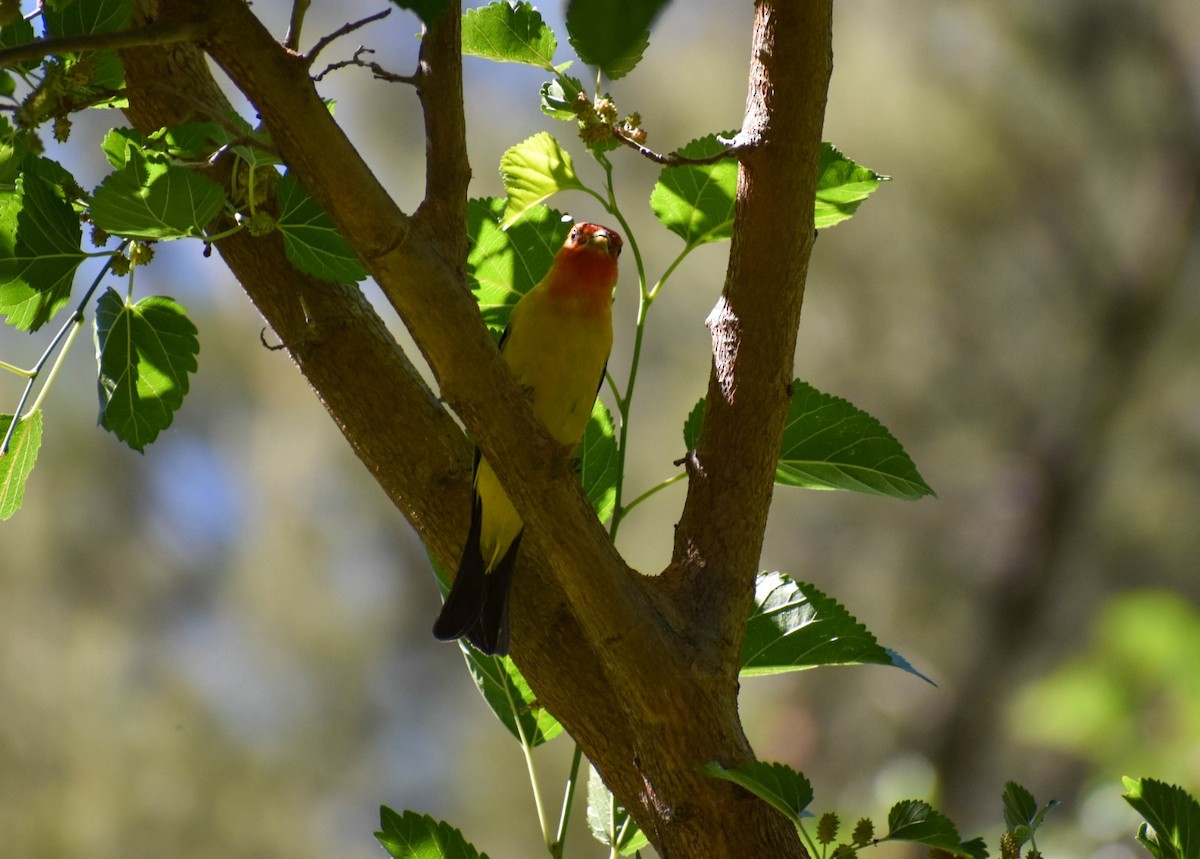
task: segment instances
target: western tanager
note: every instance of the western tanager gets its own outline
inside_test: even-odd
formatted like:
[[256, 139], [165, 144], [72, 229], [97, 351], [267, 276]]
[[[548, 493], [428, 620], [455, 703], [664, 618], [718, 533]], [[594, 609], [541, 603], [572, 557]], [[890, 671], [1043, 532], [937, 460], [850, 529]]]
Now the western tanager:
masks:
[[[517, 381], [531, 399], [533, 411], [554, 439], [574, 449], [580, 443], [603, 377], [612, 342], [611, 303], [618, 272], [617, 261], [623, 242], [616, 232], [592, 223], [575, 223], [544, 278], [515, 304], [500, 344], [501, 354]], [[523, 524], [492, 469], [476, 448], [474, 471], [474, 497], [470, 529], [459, 569], [433, 631], [437, 639], [450, 640], [464, 636], [483, 653], [503, 655], [509, 648], [508, 604], [510, 587]]]

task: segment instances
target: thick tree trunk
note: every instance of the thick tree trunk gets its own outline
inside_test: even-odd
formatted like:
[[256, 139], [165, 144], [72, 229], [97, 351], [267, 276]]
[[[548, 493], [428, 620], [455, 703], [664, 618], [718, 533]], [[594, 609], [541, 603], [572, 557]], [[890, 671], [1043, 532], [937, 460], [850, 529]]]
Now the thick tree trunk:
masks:
[[[514, 656], [544, 705], [561, 720], [664, 857], [784, 857], [805, 855], [795, 831], [785, 818], [738, 787], [699, 774], [709, 760], [732, 766], [754, 758], [737, 716], [738, 654], [751, 600], [783, 423], [805, 275], [813, 236], [812, 209], [825, 96], [831, 68], [831, 0], [758, 2], [733, 245], [725, 289], [710, 319], [715, 357], [703, 435], [689, 463], [690, 487], [671, 566], [662, 577], [643, 578], [624, 564], [593, 515], [566, 459], [533, 418], [495, 351], [464, 284], [466, 165], [456, 7], [425, 37], [421, 84], [435, 105], [425, 111], [431, 153], [426, 203], [411, 218], [396, 207], [323, 107], [303, 60], [277, 44], [241, 0], [160, 0], [163, 19], [198, 22], [205, 30], [199, 43], [254, 103], [285, 161], [332, 217], [403, 319], [437, 378], [442, 400], [453, 407], [494, 464], [527, 526], [526, 548], [513, 596]], [[356, 289], [312, 283], [286, 266], [278, 240], [240, 235], [218, 242], [218, 249], [303, 371], [357, 453], [443, 564], [453, 568], [465, 529], [468, 489], [467, 442]], [[197, 102], [206, 110], [226, 109], [198, 51], [187, 45], [127, 51], [132, 120], [147, 130], [186, 119]], [[152, 85], [166, 78], [188, 81], [189, 99], [182, 104]]]

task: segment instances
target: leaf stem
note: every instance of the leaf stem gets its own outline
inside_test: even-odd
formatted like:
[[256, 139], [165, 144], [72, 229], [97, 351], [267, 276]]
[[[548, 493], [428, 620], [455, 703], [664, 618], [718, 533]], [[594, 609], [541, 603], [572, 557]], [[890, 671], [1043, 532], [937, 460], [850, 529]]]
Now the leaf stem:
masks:
[[[7, 454], [16, 427], [22, 419], [21, 415], [43, 368], [61, 344], [66, 343], [53, 368], [35, 401], [34, 408], [39, 407], [56, 375], [64, 355], [74, 340], [74, 333], [81, 327], [84, 309], [103, 279], [110, 270], [114, 256], [110, 255], [72, 314], [58, 331], [33, 367], [27, 372], [14, 368], [17, 372], [27, 377], [27, 382], [13, 414], [13, 418], [0, 444], [0, 456]], [[120, 245], [119, 250], [123, 250], [128, 243], [128, 239]], [[12, 367], [6, 364], [6, 368]]]
[[8, 363], [9, 362], [0, 361], [0, 369], [5, 370], [12, 373], [26, 378], [30, 378], [34, 371], [27, 370]]
[[657, 484], [644, 492], [619, 510], [614, 512], [614, 516], [618, 515], [622, 518], [629, 513], [632, 509], [658, 492], [686, 478], [686, 472], [681, 471]]
[[563, 805], [555, 841], [551, 848], [551, 855], [556, 859], [562, 859], [565, 848], [565, 842], [569, 820], [572, 810], [575, 791], [578, 781], [578, 776], [582, 760], [582, 748], [576, 743], [570, 771], [565, 785]]
[[554, 847], [545, 812], [540, 785], [532, 755], [532, 744], [526, 735], [520, 718], [517, 703], [512, 697], [510, 684], [506, 681], [504, 685], [505, 693], [509, 700], [509, 705], [514, 715], [514, 722], [519, 738], [534, 798], [536, 811], [543, 836], [544, 843], [552, 856], [554, 855]]

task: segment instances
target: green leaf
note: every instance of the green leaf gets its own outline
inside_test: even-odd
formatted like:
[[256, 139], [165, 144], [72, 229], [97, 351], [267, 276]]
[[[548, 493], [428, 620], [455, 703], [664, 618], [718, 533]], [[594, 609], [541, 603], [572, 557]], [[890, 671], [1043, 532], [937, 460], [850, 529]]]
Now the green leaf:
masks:
[[421, 815], [411, 811], [398, 814], [386, 806], [380, 808], [381, 830], [375, 833], [375, 837], [389, 854], [396, 859], [488, 859], [487, 854], [481, 853], [467, 841], [460, 831], [445, 822], [436, 821], [428, 815]]
[[712, 777], [730, 781], [741, 786], [768, 803], [798, 825], [808, 805], [812, 802], [813, 794], [811, 784], [803, 774], [783, 764], [751, 761], [729, 769], [716, 762], [711, 762], [700, 768], [702, 772]]
[[462, 53], [497, 61], [527, 64], [553, 70], [553, 58], [558, 45], [555, 34], [544, 22], [539, 12], [530, 3], [522, 1], [510, 6], [507, 0], [498, 0], [488, 6], [466, 10], [462, 20]]
[[[77, 2], [46, 7], [42, 12], [47, 37], [70, 36], [109, 33], [129, 29], [131, 22], [131, 0], [77, 0]], [[84, 62], [88, 71], [87, 86], [94, 89], [116, 91], [124, 86], [123, 67], [115, 50], [70, 53], [62, 56], [65, 70], [70, 72], [82, 67], [79, 63]]]
[[101, 149], [111, 166], [118, 171], [129, 165], [130, 153], [135, 151], [140, 152], [144, 147], [145, 141], [143, 135], [136, 130], [125, 128], [114, 128], [109, 131], [102, 140]]
[[[0, 28], [0, 49], [12, 48], [31, 43], [35, 38], [34, 29], [30, 21], [18, 16], [16, 20]], [[40, 66], [39, 60], [26, 60], [21, 62], [13, 64], [10, 68], [27, 73]]]
[[[33, 412], [20, 421], [13, 433], [7, 453], [0, 457], [0, 522], [9, 518], [21, 507], [26, 483], [35, 464], [40, 447], [43, 427], [43, 415], [40, 409]], [[0, 415], [0, 439], [4, 438], [13, 420], [13, 415]]]
[[616, 847], [619, 855], [629, 855], [649, 845], [648, 839], [625, 809], [612, 795], [594, 767], [589, 766], [587, 815], [589, 827], [594, 838], [609, 848]]
[[278, 203], [280, 211], [277, 227], [283, 235], [286, 254], [290, 262], [303, 272], [328, 281], [347, 283], [362, 281], [368, 274], [350, 247], [337, 231], [328, 215], [289, 172], [280, 178], [278, 186]]
[[897, 654], [879, 645], [875, 637], [841, 605], [810, 584], [797, 582], [781, 572], [761, 572], [756, 579], [755, 604], [745, 631], [741, 656], [743, 676], [768, 675], [826, 665], [874, 664], [898, 667], [927, 681], [933, 683]]
[[566, 21], [570, 42], [582, 60], [589, 65], [598, 66], [608, 78], [615, 80], [630, 72], [638, 63], [649, 44], [649, 30], [653, 20], [670, 0], [570, 0], [567, 10]]
[[933, 494], [898, 441], [874, 418], [844, 400], [821, 392], [799, 380], [795, 380], [784, 432], [776, 477], [776, 483], [813, 489], [842, 489], [910, 500]]
[[196, 372], [198, 347], [197, 330], [185, 314], [185, 310], [170, 298], [159, 296], [147, 297], [130, 306], [114, 289], [108, 288], [97, 302], [95, 326], [100, 404], [99, 423], [139, 453], [170, 425], [189, 388], [189, 374]]
[[614, 423], [610, 413], [598, 398], [595, 403], [580, 446], [581, 478], [584, 489], [601, 522], [606, 524], [611, 517], [615, 507], [618, 466], [617, 444]]
[[121, 137], [105, 139], [105, 151], [110, 160], [125, 158], [125, 166], [105, 178], [94, 192], [91, 213], [94, 223], [110, 234], [129, 238], [166, 240], [204, 236], [204, 229], [221, 210], [226, 199], [223, 189], [214, 182], [185, 167], [170, 163], [158, 156], [150, 158], [134, 145], [134, 138], [126, 137], [122, 149]]
[[432, 26], [437, 17], [449, 7], [449, 0], [392, 0], [398, 7], [412, 11], [419, 17], [426, 26]]
[[68, 301], [76, 269], [85, 257], [80, 247], [81, 231], [79, 219], [73, 208], [60, 194], [60, 189], [43, 177], [62, 169], [46, 159], [29, 156], [24, 159], [13, 192], [0, 192], [0, 313], [5, 315], [9, 324], [20, 330], [36, 330], [56, 314]]
[[28, 150], [25, 135], [17, 133], [2, 115], [0, 117], [0, 193], [10, 193], [16, 190], [16, 181], [21, 169]]
[[832, 226], [851, 217], [863, 200], [876, 190], [880, 183], [890, 179], [858, 164], [849, 159], [831, 144], [826, 142], [822, 144], [822, 148], [818, 170], [818, 181], [816, 197], [815, 226], [820, 229]]
[[[712, 164], [674, 166], [663, 169], [650, 197], [650, 205], [660, 222], [683, 239], [688, 250], [703, 243], [728, 239], [732, 234], [738, 167], [737, 159], [727, 158]], [[714, 134], [689, 142], [678, 154], [691, 158], [701, 158], [716, 154], [726, 148]], [[734, 132], [725, 132], [723, 137], [731, 137]]]
[[1146, 820], [1137, 833], [1137, 838], [1156, 859], [1200, 859], [1200, 803], [1183, 788], [1152, 779], [1135, 779], [1124, 777], [1123, 782], [1126, 792], [1122, 797]]
[[503, 198], [473, 199], [468, 204], [468, 233], [471, 245], [467, 260], [467, 278], [485, 322], [495, 331], [504, 330], [513, 305], [545, 275], [570, 231], [572, 222], [570, 218], [555, 210], [540, 205], [527, 209], [523, 218], [506, 230], [500, 226], [506, 203]]
[[571, 157], [548, 132], [540, 132], [505, 151], [500, 162], [500, 170], [507, 194], [507, 208], [501, 227], [506, 229], [516, 222], [532, 207], [541, 203], [553, 194], [566, 190], [586, 190], [576, 174]]
[[1005, 823], [1008, 831], [1013, 832], [1020, 826], [1027, 826], [1033, 819], [1037, 812], [1036, 802], [1032, 794], [1022, 786], [1010, 780], [1005, 786], [1002, 796]]
[[551, 740], [561, 733], [563, 727], [552, 715], [537, 703], [536, 697], [511, 658], [484, 655], [466, 644], [459, 642], [472, 676], [483, 697], [499, 719], [517, 740], [531, 749]]
[[880, 840], [899, 840], [915, 842], [972, 859], [986, 859], [987, 850], [981, 838], [974, 839], [969, 842], [962, 841], [953, 822], [935, 810], [927, 803], [917, 800], [904, 800], [894, 805], [888, 815], [889, 833]]
[[694, 450], [698, 441], [703, 420], [706, 403], [706, 398], [702, 397], [686, 418], [683, 427], [683, 438], [686, 450], [690, 451]]
[[543, 84], [540, 91], [542, 112], [556, 119], [567, 121], [577, 118], [575, 107], [578, 97], [583, 91], [583, 85], [579, 79], [569, 76], [559, 74], [556, 78]]
[[1040, 811], [1032, 794], [1020, 784], [1010, 781], [1006, 783], [1002, 798], [1006, 828], [1017, 840], [1018, 848], [1030, 839], [1041, 825], [1046, 814], [1061, 803], [1053, 799]]

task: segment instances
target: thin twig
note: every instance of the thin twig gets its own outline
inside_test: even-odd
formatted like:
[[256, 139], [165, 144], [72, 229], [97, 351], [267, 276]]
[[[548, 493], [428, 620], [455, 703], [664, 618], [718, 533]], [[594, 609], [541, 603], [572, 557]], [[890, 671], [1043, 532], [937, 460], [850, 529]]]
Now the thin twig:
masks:
[[176, 23], [156, 23], [130, 30], [43, 39], [0, 50], [0, 67], [8, 67], [24, 61], [41, 59], [45, 56], [94, 50], [108, 50], [155, 45], [165, 45], [195, 39], [204, 31], [200, 22], [187, 21]]
[[369, 49], [359, 45], [351, 59], [336, 62], [329, 65], [318, 74], [314, 76], [314, 81], [319, 81], [330, 72], [343, 68], [353, 66], [366, 68], [372, 71], [374, 78], [382, 80], [408, 84], [416, 86], [419, 80], [419, 74], [404, 75], [388, 71], [374, 61], [363, 61], [362, 55], [375, 53], [373, 49]]
[[380, 12], [354, 22], [347, 23], [333, 32], [319, 39], [312, 49], [304, 55], [304, 59], [309, 68], [314, 63], [320, 52], [335, 40], [367, 25], [387, 17], [390, 13], [391, 9], [386, 9]]
[[727, 144], [725, 149], [711, 155], [699, 157], [688, 157], [675, 152], [663, 154], [657, 152], [623, 134], [620, 125], [613, 125], [612, 130], [616, 140], [654, 162], [666, 166], [701, 165], [712, 164], [730, 158], [736, 158], [739, 154], [752, 148], [750, 144], [739, 141], [737, 137], [727, 141], [718, 137], [719, 142]]
[[311, 0], [293, 0], [293, 4], [287, 32], [283, 43], [285, 48], [291, 51], [298, 52], [300, 36], [305, 16], [311, 4]]

